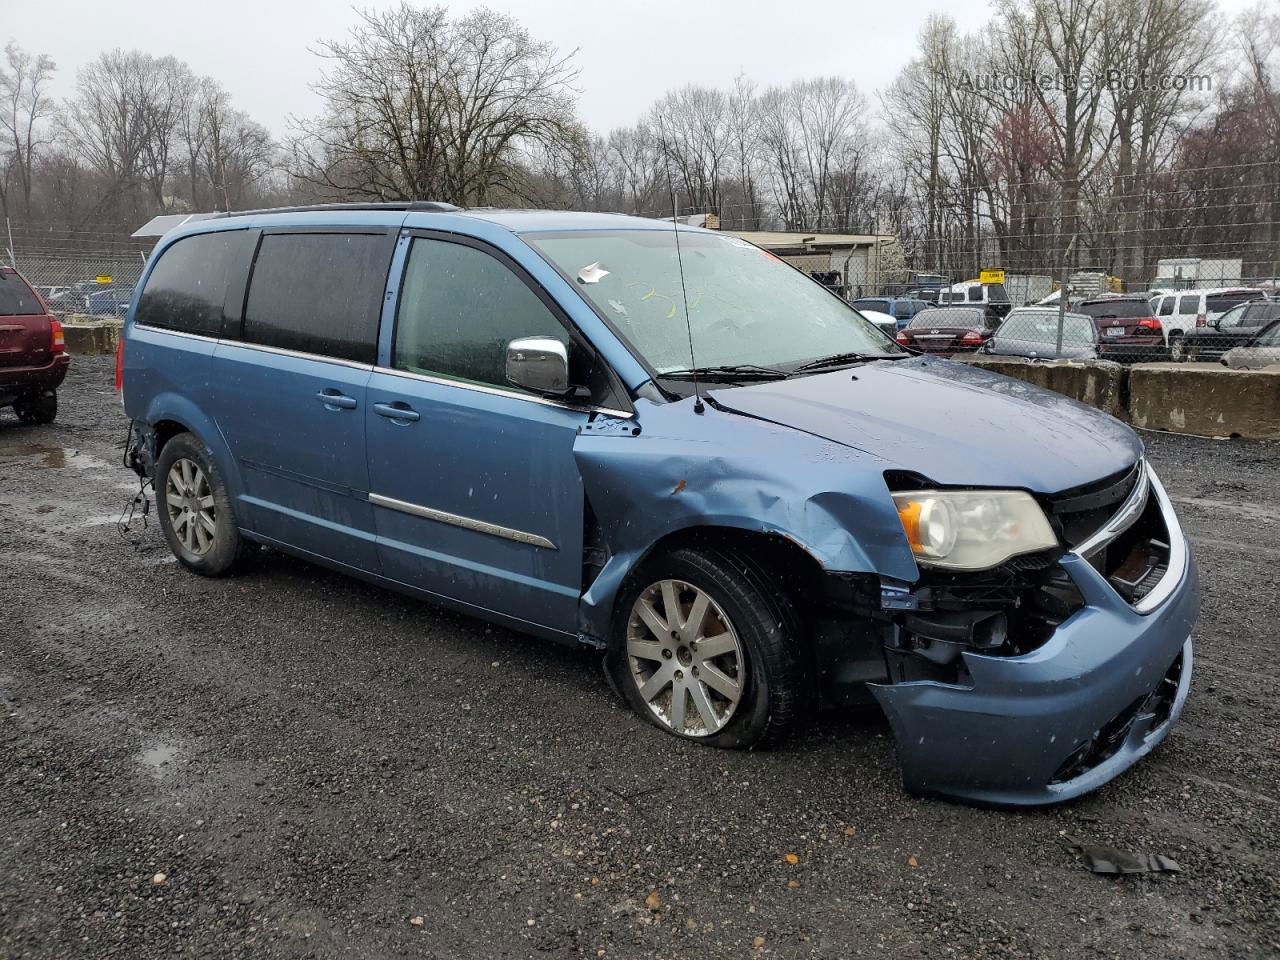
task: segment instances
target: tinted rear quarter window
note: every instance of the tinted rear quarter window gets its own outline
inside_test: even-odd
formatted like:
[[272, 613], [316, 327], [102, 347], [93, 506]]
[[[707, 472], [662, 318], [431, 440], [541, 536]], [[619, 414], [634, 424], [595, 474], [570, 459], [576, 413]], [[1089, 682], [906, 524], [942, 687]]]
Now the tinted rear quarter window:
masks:
[[39, 298], [23, 279], [15, 273], [3, 272], [0, 276], [0, 316], [40, 315], [46, 312]]
[[[178, 240], [165, 249], [149, 275], [138, 305], [135, 320], [143, 325], [182, 332], [217, 337], [223, 333], [224, 315], [229, 313], [233, 320], [239, 321], [240, 303], [229, 305], [225, 303], [229, 284], [237, 290], [243, 290], [236, 273], [242, 276], [249, 246], [255, 235], [243, 230], [197, 234]], [[110, 296], [124, 298], [127, 305], [127, 290], [119, 290]]]
[[387, 234], [331, 233], [264, 233], [255, 259], [245, 308], [243, 337], [246, 342], [363, 363], [374, 362], [377, 331], [393, 241]]
[[1182, 296], [1179, 300], [1178, 309], [1178, 313], [1185, 314], [1198, 313], [1200, 308], [1200, 298], [1195, 294], [1190, 296]]

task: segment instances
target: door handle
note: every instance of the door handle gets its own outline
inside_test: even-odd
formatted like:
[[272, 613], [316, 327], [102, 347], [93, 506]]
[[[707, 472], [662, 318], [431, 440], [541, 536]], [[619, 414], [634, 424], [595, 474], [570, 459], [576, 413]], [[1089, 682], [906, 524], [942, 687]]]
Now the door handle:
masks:
[[316, 394], [316, 398], [322, 402], [325, 406], [334, 409], [355, 409], [357, 406], [357, 399], [341, 394], [338, 390], [326, 389]]
[[416, 422], [420, 420], [420, 414], [401, 402], [393, 403], [374, 403], [373, 408], [376, 413], [395, 422], [402, 423]]

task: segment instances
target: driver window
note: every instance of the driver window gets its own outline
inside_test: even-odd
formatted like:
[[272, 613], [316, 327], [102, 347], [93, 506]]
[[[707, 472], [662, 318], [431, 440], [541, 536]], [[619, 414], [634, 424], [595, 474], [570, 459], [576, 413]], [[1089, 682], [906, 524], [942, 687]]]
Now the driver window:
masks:
[[551, 336], [568, 345], [570, 338], [567, 330], [529, 287], [503, 263], [483, 251], [464, 244], [426, 238], [414, 238], [406, 267], [397, 313], [392, 363], [393, 368], [524, 392], [505, 379], [506, 346], [510, 340], [532, 336]]

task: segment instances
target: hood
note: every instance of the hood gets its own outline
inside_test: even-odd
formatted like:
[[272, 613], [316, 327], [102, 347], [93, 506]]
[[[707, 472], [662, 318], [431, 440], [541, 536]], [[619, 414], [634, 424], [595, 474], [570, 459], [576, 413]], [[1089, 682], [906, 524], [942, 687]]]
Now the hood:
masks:
[[962, 364], [926, 358], [899, 361], [881, 361], [826, 374], [709, 391], [715, 402], [725, 409], [816, 435], [889, 461], [885, 467], [913, 471], [941, 485], [1003, 486], [1020, 487], [1048, 494], [1084, 485], [1132, 466], [1143, 450], [1134, 431], [1101, 411], [1024, 382]]

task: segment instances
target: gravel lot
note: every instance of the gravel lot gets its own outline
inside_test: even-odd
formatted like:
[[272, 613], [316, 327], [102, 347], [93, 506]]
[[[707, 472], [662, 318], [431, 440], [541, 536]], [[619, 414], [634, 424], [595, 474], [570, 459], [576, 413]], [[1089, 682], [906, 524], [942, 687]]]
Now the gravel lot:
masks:
[[[1280, 939], [1280, 445], [1147, 435], [1151, 455], [1177, 504], [1202, 566], [1206, 591], [1192, 694], [1181, 724], [1162, 748], [1117, 782], [1064, 809], [1012, 814], [913, 799], [901, 792], [889, 729], [879, 713], [822, 715], [784, 751], [737, 754], [684, 745], [641, 723], [614, 697], [592, 657], [432, 608], [270, 552], [236, 580], [204, 581], [174, 564], [154, 523], [129, 545], [114, 524], [137, 481], [118, 462], [126, 425], [111, 386], [112, 358], [76, 358], [56, 425], [24, 428], [5, 410], [0, 431], [0, 957], [521, 957], [525, 956], [786, 957], [1276, 957]], [[1176, 876], [1112, 878], [1090, 874], [1068, 848], [1068, 838], [1172, 856], [1184, 869]]]

